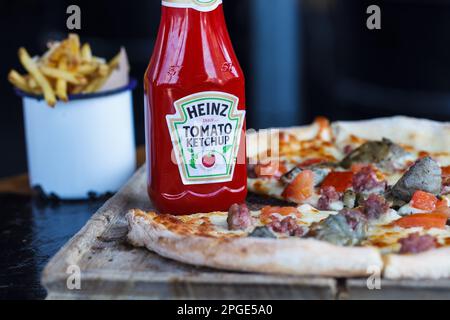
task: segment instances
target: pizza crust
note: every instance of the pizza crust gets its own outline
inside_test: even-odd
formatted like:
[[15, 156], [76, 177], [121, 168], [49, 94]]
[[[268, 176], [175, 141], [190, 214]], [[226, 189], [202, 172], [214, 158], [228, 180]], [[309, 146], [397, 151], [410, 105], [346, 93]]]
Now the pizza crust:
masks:
[[397, 143], [411, 146], [418, 150], [438, 153], [450, 151], [450, 138], [445, 138], [450, 136], [450, 123], [446, 122], [440, 122], [424, 119], [420, 119], [401, 116], [396, 117], [382, 118], [364, 121], [337, 122], [332, 124], [333, 132], [335, 140], [338, 145], [343, 146], [351, 135], [353, 135], [368, 140], [380, 140], [383, 138], [388, 138]]
[[385, 257], [385, 263], [384, 276], [389, 279], [413, 279], [417, 280], [424, 279], [433, 279], [450, 278], [450, 248], [446, 247], [425, 252], [420, 254], [408, 255], [389, 255]]
[[377, 249], [370, 247], [340, 247], [313, 239], [265, 239], [244, 237], [226, 238], [207, 237], [191, 235], [182, 235], [169, 230], [163, 225], [157, 223], [150, 217], [137, 210], [131, 210], [127, 215], [129, 227], [128, 239], [135, 246], [144, 247], [164, 257], [192, 265], [237, 271], [280, 274], [304, 276], [326, 276], [343, 277], [366, 276], [367, 271], [375, 267], [382, 269], [382, 261], [381, 256]]
[[[356, 136], [366, 140], [380, 140], [384, 138], [388, 138], [397, 143], [411, 146], [418, 150], [436, 153], [446, 153], [450, 152], [450, 138], [445, 138], [450, 136], [450, 122], [441, 122], [425, 119], [421, 119], [401, 116], [382, 118], [360, 121], [341, 121], [332, 123], [331, 128], [332, 137], [338, 146], [344, 148], [350, 136]], [[294, 135], [300, 140], [307, 140], [312, 139], [319, 133], [321, 128], [317, 121], [311, 125], [283, 128], [264, 129], [257, 132], [248, 132], [247, 137], [247, 156], [251, 158], [268, 151], [270, 145], [278, 141], [278, 133], [283, 132]]]

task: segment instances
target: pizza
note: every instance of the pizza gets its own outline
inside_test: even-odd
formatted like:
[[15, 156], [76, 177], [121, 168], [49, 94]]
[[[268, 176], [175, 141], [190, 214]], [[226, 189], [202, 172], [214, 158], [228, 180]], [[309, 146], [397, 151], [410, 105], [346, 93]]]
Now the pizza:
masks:
[[251, 192], [279, 202], [275, 205], [250, 206], [246, 204], [235, 204], [226, 212], [201, 213], [188, 216], [175, 216], [132, 210], [127, 214], [130, 242], [136, 246], [145, 247], [165, 257], [190, 264], [237, 271], [299, 275], [347, 277], [366, 276], [369, 270], [380, 269], [386, 278], [394, 279], [409, 278], [415, 279], [430, 278], [450, 278], [450, 124], [403, 117], [395, 117], [356, 122], [338, 122], [331, 124], [326, 118], [319, 118], [312, 125], [304, 127], [261, 131], [248, 136], [248, 187]]

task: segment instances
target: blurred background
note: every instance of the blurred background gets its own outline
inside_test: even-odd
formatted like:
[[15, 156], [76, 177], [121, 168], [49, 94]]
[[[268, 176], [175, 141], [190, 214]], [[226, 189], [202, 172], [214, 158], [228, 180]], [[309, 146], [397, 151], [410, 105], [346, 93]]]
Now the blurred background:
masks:
[[[450, 121], [450, 43], [448, 39], [450, 28], [450, 0], [383, 0], [375, 1], [351, 0], [224, 0], [226, 18], [233, 43], [247, 80], [248, 122], [250, 128], [297, 125], [309, 122], [317, 115], [324, 115], [333, 120], [344, 119], [361, 119], [399, 114]], [[96, 55], [111, 57], [124, 45], [128, 51], [134, 78], [141, 80], [152, 52], [160, 17], [160, 0], [111, 1], [107, 0], [85, 1], [41, 0], [1, 0], [0, 5], [0, 26], [2, 43], [0, 53], [0, 149], [2, 153], [0, 160], [0, 177], [18, 174], [26, 171], [26, 160], [21, 101], [14, 93], [6, 78], [11, 67], [21, 70], [17, 56], [17, 49], [24, 45], [33, 55], [44, 52], [47, 39], [63, 39], [68, 31], [66, 27], [66, 8], [72, 4], [80, 5], [82, 13], [82, 29], [79, 33], [83, 42], [90, 42]], [[143, 93], [141, 82], [134, 94], [136, 144], [144, 144]], [[382, 30], [367, 30], [366, 25], [366, 8], [375, 3], [382, 9]]]

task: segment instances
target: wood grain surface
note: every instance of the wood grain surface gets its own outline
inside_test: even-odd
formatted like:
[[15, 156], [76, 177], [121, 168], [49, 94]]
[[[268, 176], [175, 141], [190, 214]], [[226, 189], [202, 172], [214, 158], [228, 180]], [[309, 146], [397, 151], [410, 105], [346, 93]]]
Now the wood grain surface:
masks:
[[[141, 168], [125, 188], [110, 200], [92, 218], [87, 224], [49, 263], [43, 273], [42, 283], [48, 291], [48, 299], [65, 298], [69, 299], [88, 298], [129, 299], [334, 299], [337, 294], [337, 283], [335, 279], [327, 278], [306, 278], [227, 272], [203, 268], [198, 268], [165, 259], [144, 249], [133, 248], [126, 243], [127, 226], [124, 216], [127, 210], [132, 208], [153, 209], [146, 195], [145, 169]], [[66, 285], [68, 277], [67, 271], [70, 266], [78, 266], [81, 271], [81, 290], [69, 290]]]
[[[126, 241], [127, 225], [124, 216], [127, 210], [133, 208], [140, 208], [144, 210], [151, 210], [152, 206], [146, 195], [146, 184], [145, 169], [142, 167], [125, 187], [99, 210], [81, 231], [71, 239], [49, 263], [43, 273], [42, 282], [48, 292], [48, 299], [79, 299], [83, 298], [108, 299], [296, 299], [450, 299], [450, 280], [434, 281], [395, 281], [381, 280], [381, 290], [368, 290], [366, 279], [306, 278], [230, 272], [195, 267], [168, 260], [146, 250], [131, 247]], [[68, 270], [69, 266], [78, 266], [81, 272], [81, 290], [71, 290], [67, 289]], [[259, 206], [258, 199], [250, 198], [250, 204]]]

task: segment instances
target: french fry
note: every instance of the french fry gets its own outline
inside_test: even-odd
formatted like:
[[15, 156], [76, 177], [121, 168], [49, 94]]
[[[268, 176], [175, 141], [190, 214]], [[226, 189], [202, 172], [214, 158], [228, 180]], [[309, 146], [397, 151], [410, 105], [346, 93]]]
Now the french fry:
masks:
[[76, 85], [82, 85], [87, 83], [87, 79], [81, 76], [77, 76], [65, 70], [43, 66], [41, 66], [40, 69], [43, 74], [48, 77], [55, 79], [62, 79], [68, 82], [69, 83]]
[[86, 94], [93, 93], [99, 90], [104, 83], [106, 82], [107, 78], [108, 77], [100, 77], [96, 78], [86, 86], [82, 92], [82, 93]]
[[42, 90], [39, 86], [37, 82], [35, 80], [31, 75], [27, 75], [25, 79], [26, 79], [27, 83], [27, 84], [29, 88], [32, 92], [34, 94], [38, 95], [42, 95]]
[[45, 60], [44, 61], [46, 65], [53, 63], [56, 65], [61, 58], [62, 57], [67, 55], [67, 46], [65, 42], [63, 41], [64, 42], [56, 43], [52, 44], [48, 54], [44, 55]]
[[105, 59], [103, 58], [98, 57], [94, 56], [92, 58], [92, 62], [96, 63], [100, 65], [105, 64], [107, 63]]
[[54, 107], [56, 103], [56, 97], [51, 86], [49, 82], [41, 72], [36, 64], [31, 58], [25, 48], [21, 47], [18, 53], [19, 59], [23, 66], [30, 74], [36, 81], [43, 91], [44, 97], [47, 102], [49, 106]]
[[82, 46], [81, 51], [81, 57], [84, 62], [91, 62], [92, 60], [92, 51], [90, 45], [87, 43], [86, 43]]
[[78, 35], [79, 34], [71, 33], [70, 33], [67, 40], [69, 44], [71, 50], [74, 55], [79, 55], [80, 51], [80, 39]]
[[[56, 93], [57, 97], [63, 101], [67, 102], [68, 101], [67, 88], [67, 81], [62, 78], [57, 78], [56, 83]], [[65, 58], [62, 58], [59, 63], [58, 68], [62, 71], [68, 70], [67, 69], [67, 63]]]
[[19, 89], [25, 92], [29, 93], [33, 93], [33, 90], [28, 86], [27, 81], [25, 78], [16, 71], [12, 69], [8, 75], [8, 78], [9, 82]]
[[74, 94], [79, 94], [83, 93], [84, 89], [85, 91], [85, 86], [78, 85], [80, 86], [73, 86], [71, 90], [71, 93]]
[[[118, 68], [120, 62], [121, 52], [119, 52], [107, 65], [103, 64], [99, 67], [99, 71], [100, 77], [99, 77], [95, 79], [87, 85], [83, 91], [83, 93], [87, 94], [95, 92], [99, 90], [100, 90], [114, 70]], [[105, 69], [102, 72], [101, 69]]]
[[39, 86], [33, 77], [28, 75], [25, 79], [26, 79], [28, 87], [33, 90], [38, 90], [39, 88]]
[[99, 76], [104, 77], [108, 76], [110, 73], [110, 67], [108, 65], [104, 64], [103, 64], [98, 67], [98, 72]]
[[99, 67], [99, 66], [94, 63], [90, 63], [88, 64], [83, 64], [78, 67], [76, 71], [79, 74], [83, 76], [87, 76], [91, 75], [95, 72], [96, 72]]
[[48, 43], [48, 50], [39, 58], [31, 58], [25, 48], [19, 48], [19, 58], [22, 64], [29, 74], [21, 75], [13, 69], [8, 76], [8, 80], [16, 87], [25, 92], [43, 96], [50, 106], [55, 106], [57, 99], [67, 101], [71, 94], [83, 94], [93, 93], [101, 90], [112, 74], [119, 67], [121, 56], [121, 52], [108, 62], [106, 59], [93, 55], [91, 47], [89, 43], [85, 43], [81, 45], [78, 34], [69, 34], [67, 39], [60, 41]]
[[56, 64], [57, 65], [62, 57], [66, 57], [68, 65], [72, 66], [76, 66], [80, 64], [81, 60], [80, 47], [80, 40], [77, 34], [69, 34], [68, 38], [56, 45], [53, 45], [52, 52], [47, 59], [47, 60]]
[[71, 33], [68, 37], [67, 41], [68, 47], [70, 53], [67, 57], [68, 59], [68, 63], [72, 66], [76, 66], [80, 64], [81, 63], [80, 42], [79, 36], [77, 34]]

